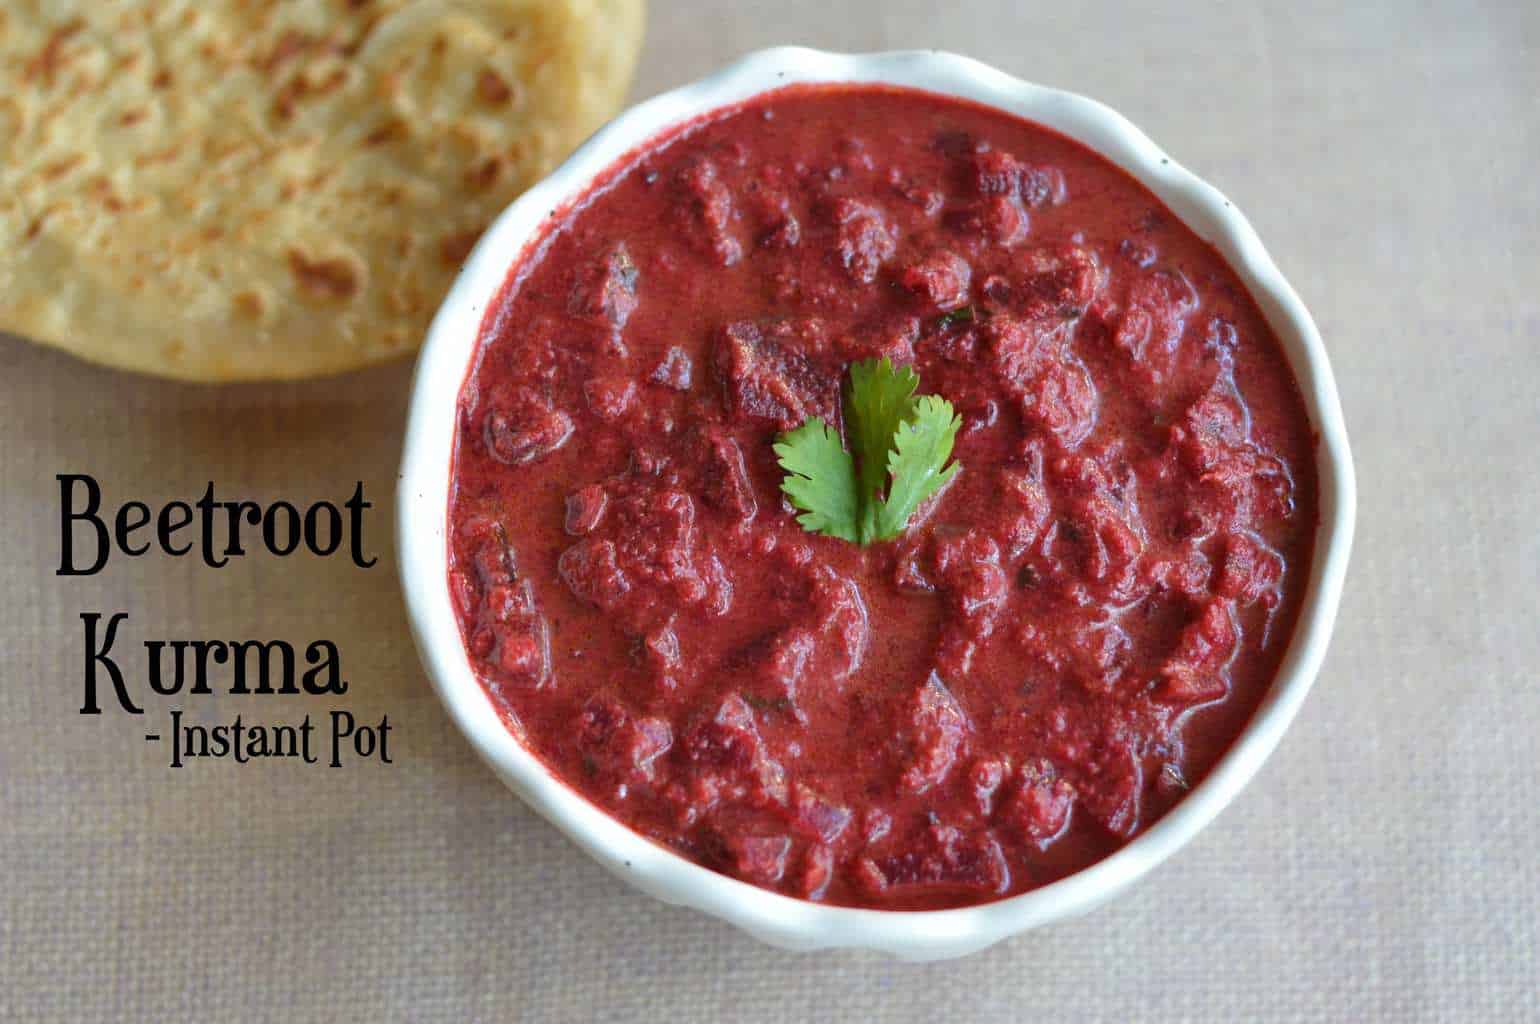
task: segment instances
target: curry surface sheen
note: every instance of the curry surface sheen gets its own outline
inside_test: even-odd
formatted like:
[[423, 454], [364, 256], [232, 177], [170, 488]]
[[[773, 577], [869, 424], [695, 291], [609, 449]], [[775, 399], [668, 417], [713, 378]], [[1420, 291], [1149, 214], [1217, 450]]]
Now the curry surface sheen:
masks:
[[[1048, 883], [1098, 860], [1150, 825], [1201, 779], [1240, 730], [1268, 687], [1295, 622], [1317, 522], [1312, 430], [1281, 350], [1234, 273], [1146, 190], [1100, 157], [1043, 127], [958, 101], [893, 88], [847, 86], [785, 89], [687, 126], [637, 151], [566, 212], [515, 270], [489, 317], [461, 401], [450, 523], [450, 583], [470, 659], [513, 732], [569, 785], [637, 831], [708, 867], [796, 897], [878, 908], [933, 908], [989, 901]], [[839, 425], [841, 384], [850, 361], [882, 355], [909, 364], [965, 418], [954, 454], [964, 469], [896, 541], [864, 547], [803, 532], [780, 496], [772, 439], [815, 414]]]

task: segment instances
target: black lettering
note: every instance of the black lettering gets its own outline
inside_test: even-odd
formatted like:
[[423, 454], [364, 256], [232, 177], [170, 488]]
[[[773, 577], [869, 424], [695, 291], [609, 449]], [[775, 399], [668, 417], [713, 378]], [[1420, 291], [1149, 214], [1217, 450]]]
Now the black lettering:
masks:
[[171, 696], [179, 693], [184, 683], [184, 662], [183, 655], [187, 642], [181, 640], [168, 642], [174, 653], [175, 667], [173, 680], [169, 685], [165, 683], [163, 677], [161, 652], [168, 643], [164, 641], [146, 641], [148, 669], [148, 682], [151, 689], [162, 696]]
[[[61, 486], [61, 562], [56, 574], [63, 576], [89, 576], [99, 572], [106, 563], [109, 555], [109, 534], [105, 524], [96, 513], [100, 507], [101, 493], [99, 485], [92, 476], [81, 474], [58, 474], [56, 478]], [[97, 541], [95, 560], [85, 569], [76, 568], [74, 560], [73, 525], [74, 521], [84, 521], [94, 527]], [[86, 486], [86, 508], [78, 513], [72, 511], [71, 492], [77, 482]]]
[[332, 742], [331, 746], [332, 756], [330, 763], [330, 767], [336, 768], [341, 766], [340, 757], [342, 740], [353, 735], [357, 724], [353, 716], [349, 711], [337, 709], [332, 711]]
[[127, 554], [134, 557], [142, 556], [149, 550], [150, 542], [146, 542], [136, 550], [132, 544], [131, 535], [149, 523], [152, 517], [148, 505], [139, 501], [128, 501], [118, 511], [115, 524], [117, 545]]
[[254, 526], [260, 526], [263, 516], [261, 507], [254, 502], [241, 500], [223, 503], [227, 514], [229, 536], [225, 552], [227, 556], [243, 556], [245, 552], [241, 540], [241, 520], [243, 512], [247, 523]]
[[[172, 501], [162, 508], [159, 514], [157, 524], [157, 536], [161, 547], [171, 555], [179, 556], [187, 554], [192, 548], [191, 540], [179, 548], [172, 543], [172, 536], [192, 522], [193, 514], [191, 506], [181, 501]], [[179, 513], [179, 518], [174, 522], [172, 512]]]
[[248, 759], [244, 745], [245, 735], [241, 716], [237, 715], [231, 727], [233, 738], [234, 759], [239, 764], [245, 764]]
[[[329, 556], [335, 551], [341, 542], [343, 526], [340, 512], [334, 504], [323, 501], [311, 505], [305, 514], [304, 523], [304, 537], [306, 545], [311, 551], [320, 556]], [[328, 539], [327, 545], [322, 549], [319, 537], [321, 531], [317, 513], [324, 513], [328, 516], [326, 520]]]
[[229, 650], [223, 641], [204, 641], [198, 640], [192, 642], [196, 658], [196, 674], [192, 694], [206, 695], [212, 692], [208, 684], [208, 660], [211, 655], [216, 663], [223, 664], [229, 660]]
[[388, 715], [384, 715], [381, 720], [379, 731], [380, 736], [379, 751], [381, 762], [385, 764], [392, 764], [393, 762], [388, 753], [388, 738], [392, 727], [388, 721]]
[[310, 715], [306, 714], [299, 728], [302, 742], [303, 758], [306, 763], [313, 764], [319, 759], [312, 753], [311, 744], [314, 728]]
[[232, 742], [229, 727], [224, 725], [217, 725], [208, 730], [209, 741], [205, 748], [205, 754], [213, 756], [217, 758], [226, 756], [230, 752]]
[[339, 651], [332, 641], [321, 640], [310, 643], [306, 650], [306, 661], [311, 667], [305, 671], [302, 684], [305, 692], [317, 696], [327, 694], [344, 695], [349, 685], [340, 676]]
[[213, 497], [213, 484], [210, 480], [203, 496], [196, 502], [201, 522], [201, 534], [202, 556], [205, 564], [212, 568], [220, 568], [228, 563], [229, 558], [219, 558], [215, 555], [214, 538], [213, 514], [216, 503]]
[[[281, 688], [278, 692], [285, 694], [295, 694], [299, 692], [295, 685], [295, 667], [294, 652], [291, 645], [281, 639], [268, 642], [256, 641], [238, 641], [231, 644], [234, 666], [234, 677], [231, 687], [231, 694], [270, 694], [274, 692], [271, 683], [272, 670], [271, 657], [276, 654], [281, 662]], [[257, 687], [253, 692], [247, 686], [248, 664], [247, 653], [257, 651]]]
[[377, 563], [377, 555], [366, 559], [363, 555], [363, 510], [373, 506], [363, 499], [362, 481], [358, 481], [354, 494], [345, 504], [350, 514], [350, 543], [352, 560], [358, 567], [368, 569]]
[[114, 613], [107, 626], [105, 637], [99, 648], [96, 641], [96, 626], [102, 616], [98, 613], [80, 613], [85, 626], [86, 659], [85, 663], [84, 700], [80, 714], [100, 714], [101, 710], [98, 702], [96, 668], [99, 663], [107, 671], [121, 708], [132, 714], [143, 714], [142, 710], [133, 704], [126, 691], [124, 678], [118, 667], [108, 654], [115, 640], [115, 634], [120, 622], [128, 617], [126, 613]]
[[[296, 549], [301, 539], [301, 528], [299, 512], [291, 503], [279, 499], [271, 505], [262, 520], [264, 543], [273, 554], [280, 556], [288, 556]], [[280, 544], [278, 537], [279, 528], [276, 521], [281, 511], [287, 522], [287, 544]]]

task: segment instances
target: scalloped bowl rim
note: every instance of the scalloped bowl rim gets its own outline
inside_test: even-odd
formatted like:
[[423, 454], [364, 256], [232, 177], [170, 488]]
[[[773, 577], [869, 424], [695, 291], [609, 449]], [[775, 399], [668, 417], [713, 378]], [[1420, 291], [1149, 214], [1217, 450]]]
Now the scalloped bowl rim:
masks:
[[[414, 375], [397, 498], [397, 555], [411, 630], [427, 673], [454, 721], [497, 775], [537, 811], [618, 877], [669, 903], [688, 906], [729, 921], [768, 943], [788, 948], [857, 947], [917, 960], [963, 955], [1027, 929], [1085, 912], [1136, 881], [1191, 839], [1237, 795], [1275, 748], [1318, 674], [1338, 607], [1354, 525], [1355, 487], [1342, 412], [1324, 346], [1308, 311], [1270, 258], [1249, 223], [1218, 191], [1183, 168], [1117, 112], [1083, 96], [1030, 84], [972, 59], [934, 50], [851, 55], [782, 46], [752, 53], [710, 76], [632, 107], [594, 135], [554, 172], [515, 201], [494, 221], [470, 254], [429, 329]], [[1101, 154], [1137, 178], [1225, 258], [1242, 278], [1285, 348], [1319, 439], [1320, 525], [1304, 606], [1276, 680], [1246, 728], [1202, 783], [1152, 826], [1109, 857], [1050, 885], [989, 904], [937, 911], [892, 911], [829, 906], [775, 894], [699, 866], [630, 830], [553, 776], [509, 731], [470, 667], [453, 611], [447, 578], [447, 511], [456, 411], [487, 307], [550, 217], [564, 211], [605, 169], [676, 125], [784, 85], [819, 82], [883, 83], [969, 99], [1051, 127]]]

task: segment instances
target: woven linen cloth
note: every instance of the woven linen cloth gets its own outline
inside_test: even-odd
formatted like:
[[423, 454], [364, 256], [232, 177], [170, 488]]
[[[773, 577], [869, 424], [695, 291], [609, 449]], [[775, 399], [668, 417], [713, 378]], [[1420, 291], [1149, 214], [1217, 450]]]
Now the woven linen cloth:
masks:
[[[970, 54], [1032, 80], [1084, 92], [1113, 105], [1243, 208], [1318, 320], [1338, 374], [1362, 490], [1357, 541], [1336, 637], [1314, 693], [1263, 773], [1205, 833], [1126, 896], [1091, 914], [951, 963], [912, 966], [862, 954], [794, 955], [767, 949], [718, 922], [652, 901], [609, 877], [507, 793], [453, 728], [425, 682], [407, 635], [390, 549], [391, 499], [410, 370], [405, 364], [309, 383], [217, 388], [186, 386], [106, 372], [7, 337], [0, 344], [0, 1020], [603, 1021], [1507, 1021], [1540, 1019], [1540, 857], [1540, 526], [1540, 10], [1534, 3], [1240, 2], [1181, 12], [1156, 4], [780, 0], [738, 3], [655, 2], [637, 97], [691, 80], [750, 48], [792, 41], [849, 51], [929, 45]], [[137, 719], [81, 716], [82, 612], [128, 610], [118, 651], [155, 637], [336, 639], [358, 719], [391, 715], [394, 764], [329, 769], [278, 762], [169, 769]], [[58, 473], [94, 473], [109, 501], [197, 497], [211, 479], [225, 496], [343, 501], [360, 479], [373, 500], [368, 539], [382, 563], [365, 573], [338, 559], [248, 557], [216, 572], [189, 559], [117, 557], [98, 577], [58, 579]], [[264, 697], [263, 718], [294, 720], [328, 701]], [[224, 695], [194, 705], [209, 720], [255, 705]]]

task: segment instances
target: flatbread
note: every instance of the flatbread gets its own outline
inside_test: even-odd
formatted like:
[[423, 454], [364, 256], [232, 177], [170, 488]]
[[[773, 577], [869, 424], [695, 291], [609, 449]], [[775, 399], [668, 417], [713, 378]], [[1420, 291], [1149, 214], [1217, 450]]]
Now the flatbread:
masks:
[[0, 11], [0, 327], [94, 361], [164, 376], [205, 380], [303, 377], [370, 364], [414, 350], [467, 250], [494, 215], [615, 112], [627, 89], [641, 40], [644, 0], [313, 0], [278, 4], [221, 0], [9, 0]]

